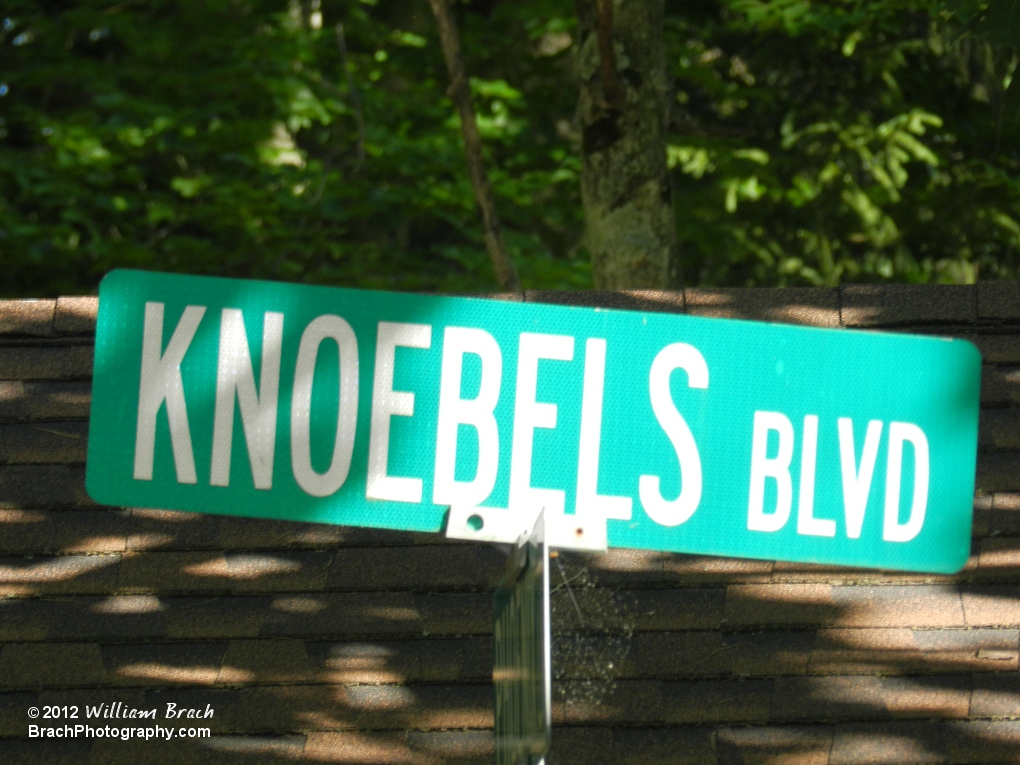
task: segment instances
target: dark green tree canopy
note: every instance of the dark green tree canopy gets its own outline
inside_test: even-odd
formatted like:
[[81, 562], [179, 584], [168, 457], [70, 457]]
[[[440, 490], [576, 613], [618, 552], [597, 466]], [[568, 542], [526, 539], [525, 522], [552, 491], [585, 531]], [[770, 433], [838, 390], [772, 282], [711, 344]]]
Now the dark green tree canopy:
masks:
[[[5, 295], [48, 295], [92, 291], [106, 270], [119, 266], [386, 288], [457, 291], [494, 289], [435, 26], [426, 0], [84, 0], [69, 2], [11, 0], [0, 18], [0, 257]], [[1013, 0], [691, 0], [666, 4], [666, 59], [672, 81], [667, 148], [685, 284], [824, 284], [868, 280], [963, 282], [1017, 276], [1020, 259], [1020, 102], [1015, 78], [1020, 60], [1016, 34], [1020, 3]], [[575, 5], [565, 0], [476, 0], [454, 4], [491, 179], [508, 246], [526, 287], [590, 287], [590, 260], [582, 245]]]

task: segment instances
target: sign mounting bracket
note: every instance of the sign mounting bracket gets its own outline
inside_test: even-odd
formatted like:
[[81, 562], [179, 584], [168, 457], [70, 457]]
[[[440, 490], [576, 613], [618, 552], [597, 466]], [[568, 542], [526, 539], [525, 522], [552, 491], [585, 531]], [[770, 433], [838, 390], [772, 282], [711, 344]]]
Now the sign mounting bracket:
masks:
[[[459, 505], [450, 506], [445, 532], [448, 538], [480, 542], [512, 544], [517, 543], [523, 535], [531, 534], [540, 512], [529, 513], [499, 508]], [[607, 548], [607, 524], [605, 518], [590, 514], [550, 513], [547, 508], [544, 512], [545, 535], [550, 548], [591, 552], [605, 552]]]

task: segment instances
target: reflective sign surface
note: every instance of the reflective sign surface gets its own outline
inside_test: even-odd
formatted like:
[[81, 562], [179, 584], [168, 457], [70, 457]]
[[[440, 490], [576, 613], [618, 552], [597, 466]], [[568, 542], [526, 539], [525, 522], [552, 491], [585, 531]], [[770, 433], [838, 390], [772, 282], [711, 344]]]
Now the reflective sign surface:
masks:
[[607, 518], [609, 546], [944, 572], [959, 570], [968, 555], [977, 437], [980, 356], [967, 341], [658, 314], [380, 292], [115, 270], [101, 284], [87, 475], [87, 490], [100, 503], [425, 531], [440, 530], [448, 506], [486, 506], [532, 518], [539, 512]]

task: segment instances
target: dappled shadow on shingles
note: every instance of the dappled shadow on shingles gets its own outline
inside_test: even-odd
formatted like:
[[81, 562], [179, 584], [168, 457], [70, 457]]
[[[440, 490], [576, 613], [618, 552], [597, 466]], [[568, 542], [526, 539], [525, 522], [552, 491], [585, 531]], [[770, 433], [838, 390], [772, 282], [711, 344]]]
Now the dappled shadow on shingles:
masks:
[[[471, 763], [492, 761], [491, 594], [502, 571], [503, 557], [488, 547], [447, 543], [439, 537], [154, 511], [97, 510], [10, 511], [1, 524], [22, 547], [8, 550], [2, 581], [11, 596], [0, 602], [0, 673], [9, 709], [0, 745], [11, 761], [227, 763]], [[976, 541], [978, 555], [958, 577], [940, 577], [618, 550], [599, 556], [563, 554], [552, 564], [556, 743], [550, 765], [601, 762], [982, 762], [1016, 760], [1020, 689], [1017, 685], [1019, 539], [1001, 535]], [[168, 742], [103, 740], [27, 741], [24, 708], [32, 704], [92, 704], [117, 702], [143, 709], [214, 708], [210, 738]], [[16, 530], [19, 523], [47, 526], [43, 556], [34, 531]], [[92, 517], [85, 525], [68, 519], [79, 512]]]
[[743, 319], [837, 328], [840, 324], [839, 300], [836, 290], [811, 288], [695, 288], [682, 291], [658, 290], [579, 291], [561, 290], [530, 290], [525, 294], [528, 302], [649, 312], [678, 313], [706, 317]]
[[[1016, 588], [1017, 569], [1007, 561], [1020, 559], [1020, 539], [999, 537], [994, 543], [995, 556], [975, 557], [961, 575], [943, 577], [620, 551], [571, 562], [567, 575], [612, 590], [618, 610], [627, 612], [618, 633], [629, 638], [626, 656], [598, 704], [567, 703], [566, 720], [599, 731], [620, 721], [645, 731], [645, 739], [621, 736], [619, 730], [604, 743], [644, 740], [649, 747], [649, 762], [972, 762], [1014, 761], [1020, 758], [1020, 686], [1017, 663], [1020, 604]], [[655, 759], [653, 743], [681, 738], [692, 743], [690, 756]], [[583, 629], [584, 589], [574, 593], [583, 613], [574, 617], [577, 628]], [[582, 762], [563, 750], [557, 762]], [[575, 609], [572, 602], [561, 609], [566, 618]]]
[[[22, 523], [42, 527], [8, 534], [0, 585], [10, 597], [0, 602], [0, 682], [12, 707], [1, 734], [0, 760], [34, 762], [250, 762], [488, 762], [491, 758], [491, 593], [502, 571], [503, 556], [492, 548], [448, 543], [439, 537], [153, 511], [98, 508], [80, 511], [9, 511], [0, 521], [5, 531]], [[216, 710], [212, 718], [196, 723], [211, 728], [212, 738], [165, 742], [105, 740], [28, 741], [24, 708], [31, 704], [91, 705], [116, 702], [163, 715], [167, 706]], [[71, 529], [66, 523], [77, 512], [96, 522]], [[79, 555], [101, 538], [105, 552]]]
[[[80, 430], [50, 427], [34, 465], [18, 474], [45, 503], [0, 508], [0, 588], [0, 680], [6, 694], [0, 719], [0, 762], [170, 763], [467, 763], [491, 761], [491, 592], [501, 568], [499, 560], [432, 537], [158, 511], [97, 508], [82, 504]], [[981, 543], [981, 564], [954, 578], [925, 578], [627, 551], [596, 557], [565, 555], [553, 572], [557, 727], [552, 765], [575, 763], [784, 762], [977, 762], [1017, 760], [1017, 657], [1019, 528]], [[860, 287], [840, 304], [831, 290], [785, 291], [781, 300], [770, 290], [527, 294], [537, 301], [823, 325], [919, 322], [901, 299], [881, 301]], [[118, 702], [144, 709], [212, 706], [211, 739], [167, 742], [26, 740], [25, 708], [32, 704], [97, 704]], [[31, 400], [33, 418], [87, 417], [87, 382], [6, 383], [0, 404]], [[5, 500], [22, 490], [5, 485]]]

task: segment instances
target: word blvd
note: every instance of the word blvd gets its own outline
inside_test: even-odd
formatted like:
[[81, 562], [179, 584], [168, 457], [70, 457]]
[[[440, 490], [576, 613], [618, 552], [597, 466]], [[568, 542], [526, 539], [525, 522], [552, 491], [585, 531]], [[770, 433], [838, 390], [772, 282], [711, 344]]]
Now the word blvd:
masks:
[[[789, 418], [780, 412], [756, 411], [754, 415], [747, 525], [750, 531], [773, 533], [785, 528], [791, 514], [793, 501], [793, 483], [790, 470], [795, 448], [794, 427]], [[929, 444], [924, 432], [914, 423], [892, 422], [888, 424], [886, 444], [886, 480], [882, 539], [888, 542], [908, 542], [916, 537], [923, 526], [927, 508], [930, 471]], [[855, 444], [853, 420], [845, 417], [836, 419], [846, 536], [851, 539], [860, 538], [882, 435], [886, 425], [880, 420], [868, 421], [859, 459]], [[818, 444], [819, 416], [808, 414], [803, 419], [801, 439], [801, 455], [797, 511], [797, 534], [805, 536], [835, 537], [837, 524], [834, 519], [816, 517], [814, 505]], [[904, 447], [907, 442], [912, 446], [914, 457], [912, 502], [907, 520], [901, 524], [900, 515]], [[776, 482], [776, 507], [765, 512], [765, 481], [770, 479]], [[770, 432], [778, 435], [778, 449], [774, 456], [768, 456]]]

